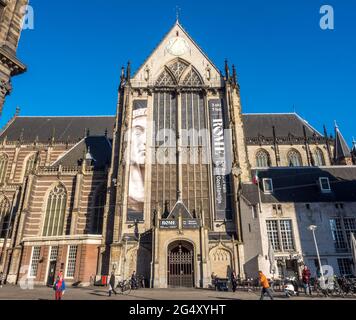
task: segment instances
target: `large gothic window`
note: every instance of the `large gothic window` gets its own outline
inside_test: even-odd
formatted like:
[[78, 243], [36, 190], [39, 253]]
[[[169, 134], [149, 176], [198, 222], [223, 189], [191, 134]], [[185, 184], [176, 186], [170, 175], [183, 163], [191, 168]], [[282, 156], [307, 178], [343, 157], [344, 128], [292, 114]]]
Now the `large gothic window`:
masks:
[[93, 234], [102, 234], [103, 228], [104, 207], [105, 206], [106, 198], [106, 194], [105, 190], [101, 190], [96, 194], [95, 198], [93, 214], [92, 233]]
[[9, 229], [10, 225], [11, 214], [10, 211], [10, 203], [8, 199], [4, 197], [0, 202], [0, 238], [4, 239], [6, 237], [8, 229]]
[[289, 151], [287, 157], [289, 166], [292, 167], [298, 167], [302, 166], [302, 159], [300, 154], [297, 150], [293, 149]]
[[184, 79], [182, 84], [185, 86], [193, 87], [197, 86], [201, 86], [203, 83], [198, 73], [193, 69], [192, 69], [188, 72], [187, 76]]
[[259, 150], [256, 154], [256, 167], [259, 168], [266, 168], [270, 166], [270, 160], [268, 152], [262, 149], [263, 150]]
[[325, 166], [325, 160], [322, 150], [319, 148], [318, 147], [315, 151], [314, 156], [314, 162], [315, 166]]
[[26, 163], [25, 174], [25, 176], [28, 176], [33, 170], [35, 166], [36, 156], [34, 153], [33, 155], [31, 155], [28, 159]]
[[171, 86], [175, 86], [176, 84], [175, 80], [174, 79], [170, 73], [166, 70], [164, 70], [158, 78], [156, 82], [156, 85], [160, 87]]
[[4, 183], [6, 178], [7, 167], [8, 163], [8, 156], [5, 154], [1, 154], [0, 157], [0, 184]]
[[59, 184], [53, 188], [48, 197], [45, 215], [45, 219], [43, 231], [43, 236], [56, 236], [63, 235], [64, 231], [65, 215], [66, 210], [67, 194], [65, 189], [63, 185]]
[[169, 68], [177, 80], [179, 81], [180, 78], [186, 69], [187, 69], [188, 65], [188, 64], [184, 62], [179, 59], [179, 60], [176, 61], [172, 63], [169, 67]]

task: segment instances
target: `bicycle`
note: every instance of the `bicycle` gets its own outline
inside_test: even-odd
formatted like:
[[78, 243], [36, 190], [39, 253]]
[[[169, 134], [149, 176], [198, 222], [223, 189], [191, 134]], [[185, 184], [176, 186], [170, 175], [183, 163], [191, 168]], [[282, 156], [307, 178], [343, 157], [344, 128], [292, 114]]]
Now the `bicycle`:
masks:
[[126, 295], [130, 294], [132, 287], [131, 280], [123, 280], [118, 283], [116, 288], [119, 289], [121, 294]]

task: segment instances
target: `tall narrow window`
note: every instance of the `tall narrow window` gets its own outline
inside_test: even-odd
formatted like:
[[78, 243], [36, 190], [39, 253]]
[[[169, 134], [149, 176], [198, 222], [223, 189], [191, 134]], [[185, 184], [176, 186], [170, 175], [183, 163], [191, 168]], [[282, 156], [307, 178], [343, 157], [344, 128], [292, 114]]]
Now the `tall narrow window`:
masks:
[[7, 169], [8, 161], [8, 156], [4, 154], [1, 154], [0, 157], [0, 184], [3, 184], [5, 182]]
[[32, 155], [31, 155], [28, 159], [26, 163], [25, 176], [28, 176], [33, 170], [35, 165], [36, 155], [34, 154]]
[[280, 227], [282, 242], [283, 249], [286, 251], [291, 251], [295, 250], [293, 235], [292, 228], [292, 221], [290, 220], [281, 220], [280, 223]]
[[356, 219], [354, 218], [344, 218], [344, 223], [345, 231], [348, 243], [350, 248], [351, 248], [351, 233], [355, 233], [356, 235]]
[[34, 278], [37, 276], [38, 266], [40, 258], [41, 247], [37, 246], [35, 247], [33, 247], [32, 251], [31, 266], [30, 264], [29, 275], [30, 277]]
[[77, 246], [70, 245], [68, 249], [69, 250], [68, 253], [67, 265], [66, 272], [66, 278], [73, 278], [75, 274], [75, 268], [77, 257]]
[[290, 167], [298, 167], [302, 166], [302, 159], [300, 154], [297, 150], [293, 149], [289, 151], [287, 156], [288, 160], [288, 163]]
[[352, 275], [352, 271], [351, 262], [352, 260], [345, 258], [340, 258], [342, 259], [337, 259], [339, 269], [341, 277], [342, 276], [348, 276]]
[[335, 249], [339, 250], [343, 250], [346, 249], [346, 244], [343, 233], [342, 229], [341, 220], [340, 218], [330, 219], [330, 223]]
[[314, 162], [315, 166], [325, 166], [325, 160], [322, 150], [319, 148], [318, 147], [315, 151], [314, 156]]
[[103, 226], [103, 222], [104, 208], [106, 200], [106, 194], [104, 190], [100, 190], [97, 194], [95, 198], [94, 211], [93, 217], [92, 232], [94, 234], [102, 234]]
[[270, 166], [270, 161], [269, 154], [264, 150], [259, 150], [256, 155], [256, 167], [259, 168], [266, 168]]
[[11, 220], [10, 213], [10, 203], [8, 199], [4, 197], [0, 202], [0, 238], [4, 239], [6, 237], [8, 230], [10, 226], [10, 218]]
[[267, 222], [267, 230], [268, 238], [273, 248], [273, 250], [277, 251], [281, 251], [281, 246], [279, 237], [278, 226], [278, 221], [276, 220], [270, 220], [268, 221]]
[[67, 197], [66, 191], [63, 185], [59, 184], [51, 191], [48, 198], [46, 210], [45, 215], [45, 219], [43, 231], [43, 236], [56, 236], [63, 235], [64, 231], [64, 227], [66, 207]]

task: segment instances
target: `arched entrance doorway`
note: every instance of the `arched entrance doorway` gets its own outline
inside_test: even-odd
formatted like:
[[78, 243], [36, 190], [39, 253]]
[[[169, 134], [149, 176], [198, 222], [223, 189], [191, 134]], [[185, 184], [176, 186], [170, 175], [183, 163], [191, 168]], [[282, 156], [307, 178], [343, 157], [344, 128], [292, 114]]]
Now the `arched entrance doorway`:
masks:
[[194, 250], [193, 245], [188, 242], [184, 241], [177, 241], [170, 244], [168, 248], [168, 268], [167, 272], [168, 284], [169, 287], [194, 287]]

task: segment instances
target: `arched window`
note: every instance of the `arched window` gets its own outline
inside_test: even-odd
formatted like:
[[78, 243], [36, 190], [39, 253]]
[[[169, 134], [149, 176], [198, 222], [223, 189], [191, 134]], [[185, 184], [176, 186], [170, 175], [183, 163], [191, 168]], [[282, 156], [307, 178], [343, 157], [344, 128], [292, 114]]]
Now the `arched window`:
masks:
[[35, 166], [36, 156], [34, 153], [33, 155], [31, 155], [28, 159], [26, 163], [25, 176], [28, 176], [33, 170]]
[[314, 156], [314, 162], [315, 166], [325, 166], [325, 160], [322, 150], [319, 148], [318, 147], [315, 151]]
[[256, 154], [256, 167], [259, 168], [266, 168], [270, 166], [270, 160], [268, 152], [264, 150], [259, 150]]
[[43, 236], [56, 236], [63, 235], [64, 231], [65, 215], [66, 210], [67, 194], [65, 189], [63, 185], [59, 184], [53, 188], [48, 197], [45, 215], [45, 219], [43, 231]]
[[288, 154], [287, 159], [288, 157], [288, 163], [290, 167], [298, 167], [302, 166], [302, 159], [300, 154], [297, 150], [293, 149], [289, 151]]
[[102, 234], [103, 228], [104, 207], [105, 206], [106, 198], [106, 194], [105, 190], [100, 190], [97, 194], [95, 198], [95, 202], [93, 214], [92, 233], [95, 234]]
[[10, 225], [11, 214], [10, 213], [10, 203], [8, 199], [4, 197], [0, 202], [0, 238], [4, 239], [6, 237], [8, 229], [9, 229]]
[[0, 184], [4, 183], [5, 181], [7, 169], [8, 159], [7, 155], [3, 154], [1, 154], [0, 157]]

